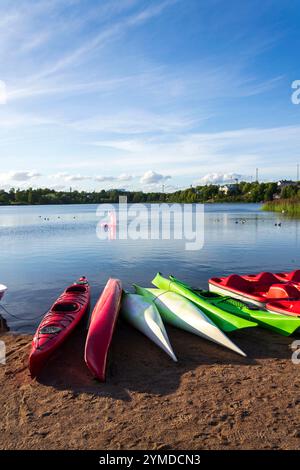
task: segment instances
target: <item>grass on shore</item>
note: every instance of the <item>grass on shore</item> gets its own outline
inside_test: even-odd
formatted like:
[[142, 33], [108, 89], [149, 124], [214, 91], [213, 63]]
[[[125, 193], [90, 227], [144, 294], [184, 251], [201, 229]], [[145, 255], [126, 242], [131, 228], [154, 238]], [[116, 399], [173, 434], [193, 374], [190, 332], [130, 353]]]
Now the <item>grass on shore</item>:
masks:
[[300, 200], [296, 199], [277, 199], [279, 200], [270, 201], [265, 203], [263, 207], [263, 210], [267, 211], [271, 211], [278, 212], [292, 216], [300, 216]]

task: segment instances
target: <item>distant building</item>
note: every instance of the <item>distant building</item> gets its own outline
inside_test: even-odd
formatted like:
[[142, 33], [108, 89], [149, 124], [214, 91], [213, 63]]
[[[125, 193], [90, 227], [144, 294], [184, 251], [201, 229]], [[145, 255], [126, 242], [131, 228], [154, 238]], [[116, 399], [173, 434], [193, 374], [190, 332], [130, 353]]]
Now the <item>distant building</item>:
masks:
[[220, 186], [219, 191], [224, 193], [226, 195], [232, 194], [236, 193], [238, 189], [238, 185], [236, 184], [227, 184], [229, 185]]
[[281, 189], [288, 186], [298, 186], [298, 182], [290, 180], [279, 180], [277, 184], [280, 189]]

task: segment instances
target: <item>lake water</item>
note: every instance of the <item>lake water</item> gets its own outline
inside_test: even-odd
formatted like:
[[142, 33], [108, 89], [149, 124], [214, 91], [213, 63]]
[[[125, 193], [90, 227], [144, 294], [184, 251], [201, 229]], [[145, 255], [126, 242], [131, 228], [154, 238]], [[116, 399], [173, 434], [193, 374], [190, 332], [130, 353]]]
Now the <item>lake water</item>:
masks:
[[[148, 286], [158, 270], [166, 275], [173, 274], [196, 287], [207, 288], [207, 280], [212, 276], [227, 275], [234, 272], [243, 273], [250, 272], [292, 270], [300, 266], [299, 240], [300, 236], [300, 220], [286, 220], [282, 215], [262, 212], [259, 204], [217, 204], [205, 205], [204, 226], [204, 247], [197, 251], [185, 251], [185, 240], [102, 240], [97, 237], [96, 230], [99, 219], [96, 214], [97, 205], [81, 205], [0, 207], [0, 282], [8, 286], [8, 290], [2, 302], [8, 311], [22, 319], [18, 320], [0, 312], [7, 319], [9, 327], [14, 331], [32, 332], [40, 320], [28, 320], [46, 311], [63, 289], [82, 275], [87, 275], [92, 287], [92, 301], [95, 302], [109, 277], [117, 277], [121, 279], [125, 288], [129, 289], [133, 282]], [[282, 221], [281, 228], [274, 225]], [[189, 210], [194, 210], [193, 206], [189, 206]]]

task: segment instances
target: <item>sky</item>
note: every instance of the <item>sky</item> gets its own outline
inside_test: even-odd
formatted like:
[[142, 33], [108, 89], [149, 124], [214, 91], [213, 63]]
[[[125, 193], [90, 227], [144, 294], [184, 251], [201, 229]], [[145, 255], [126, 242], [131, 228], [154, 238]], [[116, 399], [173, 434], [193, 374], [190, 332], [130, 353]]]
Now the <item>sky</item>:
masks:
[[264, 0], [239, 1], [234, 0], [0, 0], [0, 188], [19, 187], [49, 187], [59, 189], [73, 188], [87, 190], [118, 188], [149, 191], [164, 188], [169, 191], [198, 184], [232, 182], [235, 178], [252, 181], [259, 167], [259, 180], [266, 181], [296, 178], [297, 164], [300, 160], [300, 106], [292, 102], [292, 83], [300, 78], [299, 60], [300, 38], [299, 33], [300, 1]]

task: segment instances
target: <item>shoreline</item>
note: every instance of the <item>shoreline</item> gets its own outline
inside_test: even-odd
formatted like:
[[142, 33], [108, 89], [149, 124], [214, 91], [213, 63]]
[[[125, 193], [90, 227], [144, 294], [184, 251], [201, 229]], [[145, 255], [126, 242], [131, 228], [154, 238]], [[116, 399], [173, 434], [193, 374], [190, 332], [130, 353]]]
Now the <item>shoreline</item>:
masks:
[[295, 338], [286, 338], [261, 329], [252, 329], [236, 332], [229, 336], [249, 354], [245, 359], [212, 343], [173, 328], [168, 328], [169, 336], [180, 361], [176, 364], [142, 335], [122, 322], [116, 332], [112, 345], [106, 383], [100, 384], [91, 377], [85, 365], [82, 354], [85, 337], [84, 328], [78, 329], [50, 362], [38, 381], [30, 379], [27, 367], [27, 361], [32, 335], [1, 333], [0, 340], [5, 342], [7, 350], [7, 365], [0, 365], [1, 403], [0, 436], [0, 449], [186, 449], [300, 449], [300, 432], [299, 367], [291, 362], [291, 344]]
[[[68, 203], [46, 204], [27, 204], [23, 203], [17, 204], [0, 204], [0, 208], [3, 207], [45, 207], [74, 206], [97, 205], [106, 204], [119, 205], [119, 202], [112, 202], [108, 201], [104, 202], [103, 201], [94, 203], [87, 202], [77, 203]], [[176, 202], [172, 201], [171, 204], [186, 204], [191, 205], [199, 204], [206, 205], [204, 204], [214, 205], [233, 204], [242, 205], [240, 204], [247, 205], [260, 205], [262, 206], [266, 203], [262, 201], [258, 202], [250, 202], [242, 200], [241, 201], [219, 200], [213, 201], [207, 200], [203, 202]], [[162, 204], [162, 201], [148, 201], [142, 203], [143, 205], [152, 204]], [[136, 202], [130, 202], [127, 204], [139, 204], [141, 203]]]

